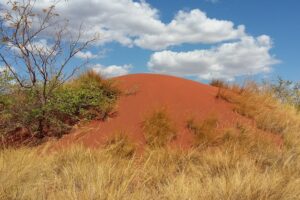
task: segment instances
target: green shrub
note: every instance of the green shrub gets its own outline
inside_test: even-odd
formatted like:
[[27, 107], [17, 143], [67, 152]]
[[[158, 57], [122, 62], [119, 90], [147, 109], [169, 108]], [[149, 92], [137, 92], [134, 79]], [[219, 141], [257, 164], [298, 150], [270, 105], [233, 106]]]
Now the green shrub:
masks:
[[276, 82], [270, 84], [270, 87], [273, 94], [276, 98], [280, 100], [280, 102], [289, 104], [295, 106], [298, 111], [300, 111], [300, 82], [294, 82], [286, 80], [284, 80], [281, 78], [279, 76]]
[[160, 109], [155, 111], [148, 117], [147, 117], [143, 123], [143, 129], [145, 138], [148, 145], [152, 147], [160, 147], [164, 146], [169, 142], [176, 137], [176, 130], [172, 122], [168, 116], [166, 111], [164, 109]]
[[[37, 89], [27, 89], [13, 88], [11, 92], [5, 95], [6, 99], [1, 114], [2, 114], [0, 120], [2, 125], [0, 128], [1, 133], [7, 135], [14, 133], [16, 129], [24, 128], [30, 135], [42, 137], [47, 136], [60, 136], [68, 132], [72, 126], [82, 120], [90, 120], [94, 119], [103, 120], [112, 112], [115, 104], [121, 92], [115, 87], [111, 81], [102, 79], [98, 74], [89, 71], [69, 82], [64, 84], [52, 93], [53, 95], [47, 100], [45, 104], [41, 104], [37, 91]], [[42, 130], [39, 130], [41, 127], [42, 122]]]

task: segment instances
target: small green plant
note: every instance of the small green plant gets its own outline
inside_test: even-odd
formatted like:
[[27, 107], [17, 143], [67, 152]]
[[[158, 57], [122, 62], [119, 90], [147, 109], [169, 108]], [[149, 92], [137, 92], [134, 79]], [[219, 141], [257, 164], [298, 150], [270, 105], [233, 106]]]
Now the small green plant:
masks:
[[161, 147], [166, 146], [166, 144], [176, 137], [176, 130], [174, 126], [165, 109], [161, 109], [154, 111], [151, 115], [146, 118], [143, 123], [143, 129], [145, 138], [148, 145], [152, 147]]
[[278, 77], [278, 79], [273, 83], [269, 84], [269, 86], [274, 96], [282, 103], [284, 103], [292, 105], [299, 111], [300, 111], [300, 82], [296, 82], [285, 80], [281, 79], [283, 78]]

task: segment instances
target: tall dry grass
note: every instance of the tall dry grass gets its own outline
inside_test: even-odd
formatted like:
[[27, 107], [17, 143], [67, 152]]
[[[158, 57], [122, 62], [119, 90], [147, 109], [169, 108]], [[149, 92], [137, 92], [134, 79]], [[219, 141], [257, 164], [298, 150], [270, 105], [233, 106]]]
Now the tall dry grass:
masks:
[[217, 117], [213, 115], [211, 115], [201, 121], [197, 121], [193, 118], [187, 120], [186, 125], [187, 129], [194, 135], [194, 144], [195, 146], [204, 145], [209, 145], [216, 141], [216, 137], [217, 129], [216, 131], [218, 121]]
[[252, 199], [300, 199], [300, 153], [293, 151], [283, 152], [273, 145], [259, 151], [251, 150], [255, 145], [258, 149], [256, 142], [248, 143], [246, 139], [229, 137], [223, 145], [213, 149], [209, 148], [200, 150], [192, 149], [188, 151], [172, 150], [164, 148], [146, 149], [143, 156], [124, 157], [115, 154], [115, 149], [109, 147], [99, 150], [91, 150], [81, 147], [75, 147], [58, 153], [41, 155], [37, 150], [27, 149], [7, 149], [0, 152], [0, 199], [127, 199], [203, 199], [207, 200], [220, 199]]
[[143, 130], [147, 145], [151, 146], [152, 147], [163, 147], [167, 145], [170, 141], [176, 137], [176, 130], [177, 132], [175, 125], [168, 114], [167, 110], [163, 108], [159, 108], [161, 109], [154, 110], [150, 115], [146, 117], [142, 125]]
[[240, 114], [254, 120], [256, 123], [257, 128], [265, 131], [270, 132], [281, 135], [284, 139], [286, 146], [295, 148], [299, 148], [300, 126], [300, 117], [299, 113], [294, 106], [280, 103], [274, 96], [268, 87], [264, 88], [252, 82], [248, 82], [242, 87], [237, 85], [233, 85], [223, 84], [218, 93], [217, 97], [225, 100], [233, 104], [234, 104], [234, 110]]
[[[300, 199], [300, 139], [299, 116], [289, 105], [280, 105], [273, 99], [269, 98], [267, 93], [253, 92], [249, 89], [234, 89], [228, 88], [220, 93], [220, 97], [232, 102], [238, 112], [256, 121], [258, 127], [249, 127], [239, 124], [231, 129], [226, 130], [218, 146], [198, 147], [188, 150], [169, 149], [164, 147], [152, 148], [146, 148], [143, 155], [124, 156], [119, 150], [132, 145], [129, 139], [117, 135], [112, 137], [104, 148], [96, 150], [87, 149], [82, 147], [75, 147], [54, 153], [44, 153], [39, 149], [4, 149], [0, 151], [0, 199], [112, 199], [180, 199], [213, 200], [217, 199], [236, 200], [295, 200]], [[264, 130], [270, 131], [282, 135], [284, 142], [282, 149], [265, 138], [263, 134]], [[169, 119], [163, 113], [161, 119]], [[157, 122], [158, 117], [156, 116], [153, 121]]]

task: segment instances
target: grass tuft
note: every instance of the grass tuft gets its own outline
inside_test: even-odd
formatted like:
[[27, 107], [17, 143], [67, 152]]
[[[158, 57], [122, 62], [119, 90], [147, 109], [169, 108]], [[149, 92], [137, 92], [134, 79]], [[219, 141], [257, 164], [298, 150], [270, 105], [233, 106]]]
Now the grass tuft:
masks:
[[218, 120], [216, 116], [212, 115], [200, 122], [196, 122], [193, 118], [188, 120], [186, 123], [186, 127], [193, 133], [195, 137], [194, 140], [195, 145], [200, 146], [198, 145], [208, 144], [212, 143], [216, 138], [216, 131]]
[[133, 143], [128, 136], [125, 131], [120, 131], [113, 134], [113, 135], [109, 137], [105, 144], [104, 148], [111, 153], [116, 156], [118, 156], [124, 158], [130, 158], [134, 156], [136, 152], [137, 148], [136, 144]]
[[169, 117], [165, 109], [158, 109], [160, 110], [155, 110], [152, 114], [145, 119], [142, 125], [143, 130], [146, 141], [149, 146], [154, 147], [162, 147], [167, 145], [170, 141], [176, 137], [176, 128], [175, 128], [173, 123]]

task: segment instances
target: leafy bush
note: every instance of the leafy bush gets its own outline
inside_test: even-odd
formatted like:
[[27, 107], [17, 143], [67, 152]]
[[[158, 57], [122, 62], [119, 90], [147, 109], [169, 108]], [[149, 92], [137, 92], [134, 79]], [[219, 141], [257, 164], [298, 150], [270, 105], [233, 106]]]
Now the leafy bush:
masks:
[[4, 95], [7, 99], [2, 111], [1, 120], [2, 125], [0, 130], [2, 134], [9, 135], [16, 132], [16, 130], [21, 128], [24, 129], [32, 136], [42, 137], [47, 136], [60, 136], [69, 131], [72, 126], [82, 120], [100, 119], [103, 120], [113, 111], [113, 108], [121, 92], [114, 86], [112, 81], [102, 79], [102, 77], [93, 72], [90, 71], [83, 74], [71, 81], [62, 85], [61, 87], [54, 91], [52, 96], [47, 101], [45, 104], [41, 105], [37, 91], [39, 90], [29, 90], [21, 89], [17, 87], [12, 89], [11, 93]]
[[168, 116], [166, 111], [164, 109], [160, 109], [155, 111], [148, 117], [147, 117], [143, 123], [143, 129], [145, 138], [148, 145], [152, 147], [160, 147], [164, 146], [169, 142], [175, 137], [176, 137], [176, 130], [172, 122]]
[[283, 103], [285, 103], [293, 105], [298, 109], [299, 112], [300, 108], [300, 82], [294, 82], [286, 80], [283, 80], [283, 79], [279, 77], [277, 81], [271, 84], [270, 83], [271, 90], [275, 97], [281, 101]]

